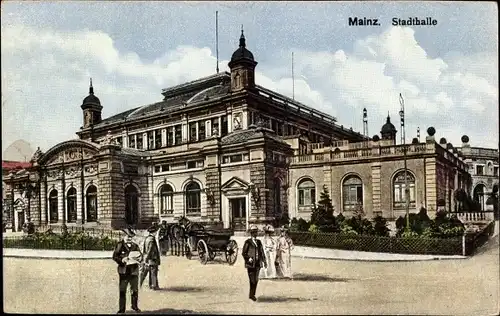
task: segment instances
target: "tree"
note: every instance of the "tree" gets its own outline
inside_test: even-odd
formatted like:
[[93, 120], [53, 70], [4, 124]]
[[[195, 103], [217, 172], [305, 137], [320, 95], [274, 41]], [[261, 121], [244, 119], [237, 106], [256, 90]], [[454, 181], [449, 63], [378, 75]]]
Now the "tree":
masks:
[[328, 190], [326, 185], [324, 185], [323, 190], [320, 194], [320, 199], [317, 203], [313, 208], [311, 215], [311, 219], [310, 224], [316, 226], [320, 231], [325, 232], [334, 232], [338, 230], [336, 223], [335, 217], [333, 214], [334, 210]]

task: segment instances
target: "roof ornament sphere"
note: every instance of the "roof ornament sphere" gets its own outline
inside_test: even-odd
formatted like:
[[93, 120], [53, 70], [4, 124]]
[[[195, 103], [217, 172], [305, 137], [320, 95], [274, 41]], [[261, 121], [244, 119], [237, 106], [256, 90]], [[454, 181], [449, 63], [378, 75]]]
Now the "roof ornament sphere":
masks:
[[435, 128], [431, 126], [431, 128], [430, 126], [427, 130], [428, 135], [432, 137], [433, 136], [434, 136], [436, 132]]
[[447, 142], [446, 138], [442, 137], [439, 142], [439, 143], [443, 145], [446, 144], [447, 144]]
[[463, 135], [461, 138], [461, 141], [464, 143], [468, 143], [469, 141], [469, 137], [467, 135]]
[[414, 137], [412, 140], [412, 144], [418, 144], [419, 143], [418, 138]]
[[380, 139], [381, 138], [377, 135], [374, 135], [372, 138], [372, 139], [374, 142], [378, 142]]
[[449, 142], [446, 146], [446, 147], [449, 151], [451, 149], [452, 150], [454, 148], [452, 144], [450, 143]]

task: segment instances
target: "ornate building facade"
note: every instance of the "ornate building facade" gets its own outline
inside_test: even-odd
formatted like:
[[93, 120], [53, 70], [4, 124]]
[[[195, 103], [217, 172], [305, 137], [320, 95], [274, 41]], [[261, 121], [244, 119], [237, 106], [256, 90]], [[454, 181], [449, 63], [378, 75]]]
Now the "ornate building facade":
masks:
[[[406, 147], [396, 144], [396, 130], [389, 117], [381, 130], [381, 137], [369, 138], [337, 124], [334, 117], [255, 84], [255, 68], [257, 64], [252, 53], [246, 47], [246, 41], [242, 32], [239, 47], [233, 54], [229, 63], [230, 73], [221, 73], [163, 90], [163, 101], [142, 106], [102, 119], [101, 113], [103, 106], [96, 95], [91, 81], [89, 94], [82, 102], [83, 125], [77, 133], [79, 138], [58, 144], [44, 153], [38, 150], [33, 157], [33, 166], [25, 178], [10, 174], [5, 180], [14, 200], [20, 194], [23, 183], [27, 181], [35, 194], [29, 195], [30, 205], [27, 213], [37, 225], [77, 225], [119, 228], [127, 225], [144, 226], [158, 220], [175, 221], [182, 216], [204, 224], [244, 230], [251, 224], [263, 225], [274, 222], [285, 214], [291, 217], [309, 217], [311, 209], [324, 187], [330, 193], [336, 211], [349, 214], [361, 208], [370, 217], [378, 214], [393, 219], [404, 212], [405, 175], [409, 188], [410, 210], [414, 211], [423, 206], [432, 212], [439, 207], [451, 209], [453, 205], [453, 191], [459, 188], [470, 190], [470, 176], [459, 152], [436, 143], [432, 127], [425, 142], [416, 141]], [[404, 156], [408, 167], [404, 169]]]

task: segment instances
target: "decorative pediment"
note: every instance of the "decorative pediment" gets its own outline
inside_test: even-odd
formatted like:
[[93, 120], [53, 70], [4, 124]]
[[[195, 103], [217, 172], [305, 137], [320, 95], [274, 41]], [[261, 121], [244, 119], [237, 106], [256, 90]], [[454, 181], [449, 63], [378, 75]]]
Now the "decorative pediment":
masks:
[[73, 140], [61, 143], [55, 146], [39, 157], [39, 164], [50, 165], [73, 162], [81, 160], [90, 158], [97, 154], [99, 149], [98, 145], [87, 141], [79, 140]]
[[225, 183], [221, 188], [222, 192], [233, 191], [245, 191], [249, 190], [249, 183], [237, 177], [233, 177]]

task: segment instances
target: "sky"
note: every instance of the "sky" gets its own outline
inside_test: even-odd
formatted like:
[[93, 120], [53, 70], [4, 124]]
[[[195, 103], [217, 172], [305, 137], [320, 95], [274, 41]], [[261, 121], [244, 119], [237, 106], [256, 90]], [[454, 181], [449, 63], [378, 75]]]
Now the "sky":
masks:
[[[399, 97], [400, 92], [405, 100], [406, 139], [410, 143], [420, 127], [421, 140], [425, 139], [427, 127], [432, 126], [436, 129], [436, 139], [443, 137], [456, 146], [461, 146], [461, 135], [468, 134], [471, 146], [498, 148], [498, 9], [495, 2], [192, 2], [93, 2], [89, 1], [39, 2], [1, 1], [2, 152], [16, 140], [22, 139], [44, 151], [65, 140], [74, 139], [83, 122], [81, 102], [88, 93], [89, 78], [92, 77], [95, 94], [99, 97], [103, 106], [103, 118], [143, 105], [162, 100], [161, 89], [216, 73], [215, 12], [219, 15], [219, 63], [221, 71], [228, 70], [227, 62], [237, 46], [241, 28], [243, 24], [248, 49], [253, 52], [257, 62], [256, 83], [292, 98], [292, 51], [294, 55], [295, 99], [337, 117], [338, 123], [362, 133], [362, 112], [365, 107], [368, 113], [368, 135], [379, 134], [388, 112], [400, 138]], [[439, 22], [436, 26], [391, 26], [393, 17], [404, 19], [411, 17], [431, 17]], [[348, 17], [378, 18], [381, 26], [348, 26]]]

